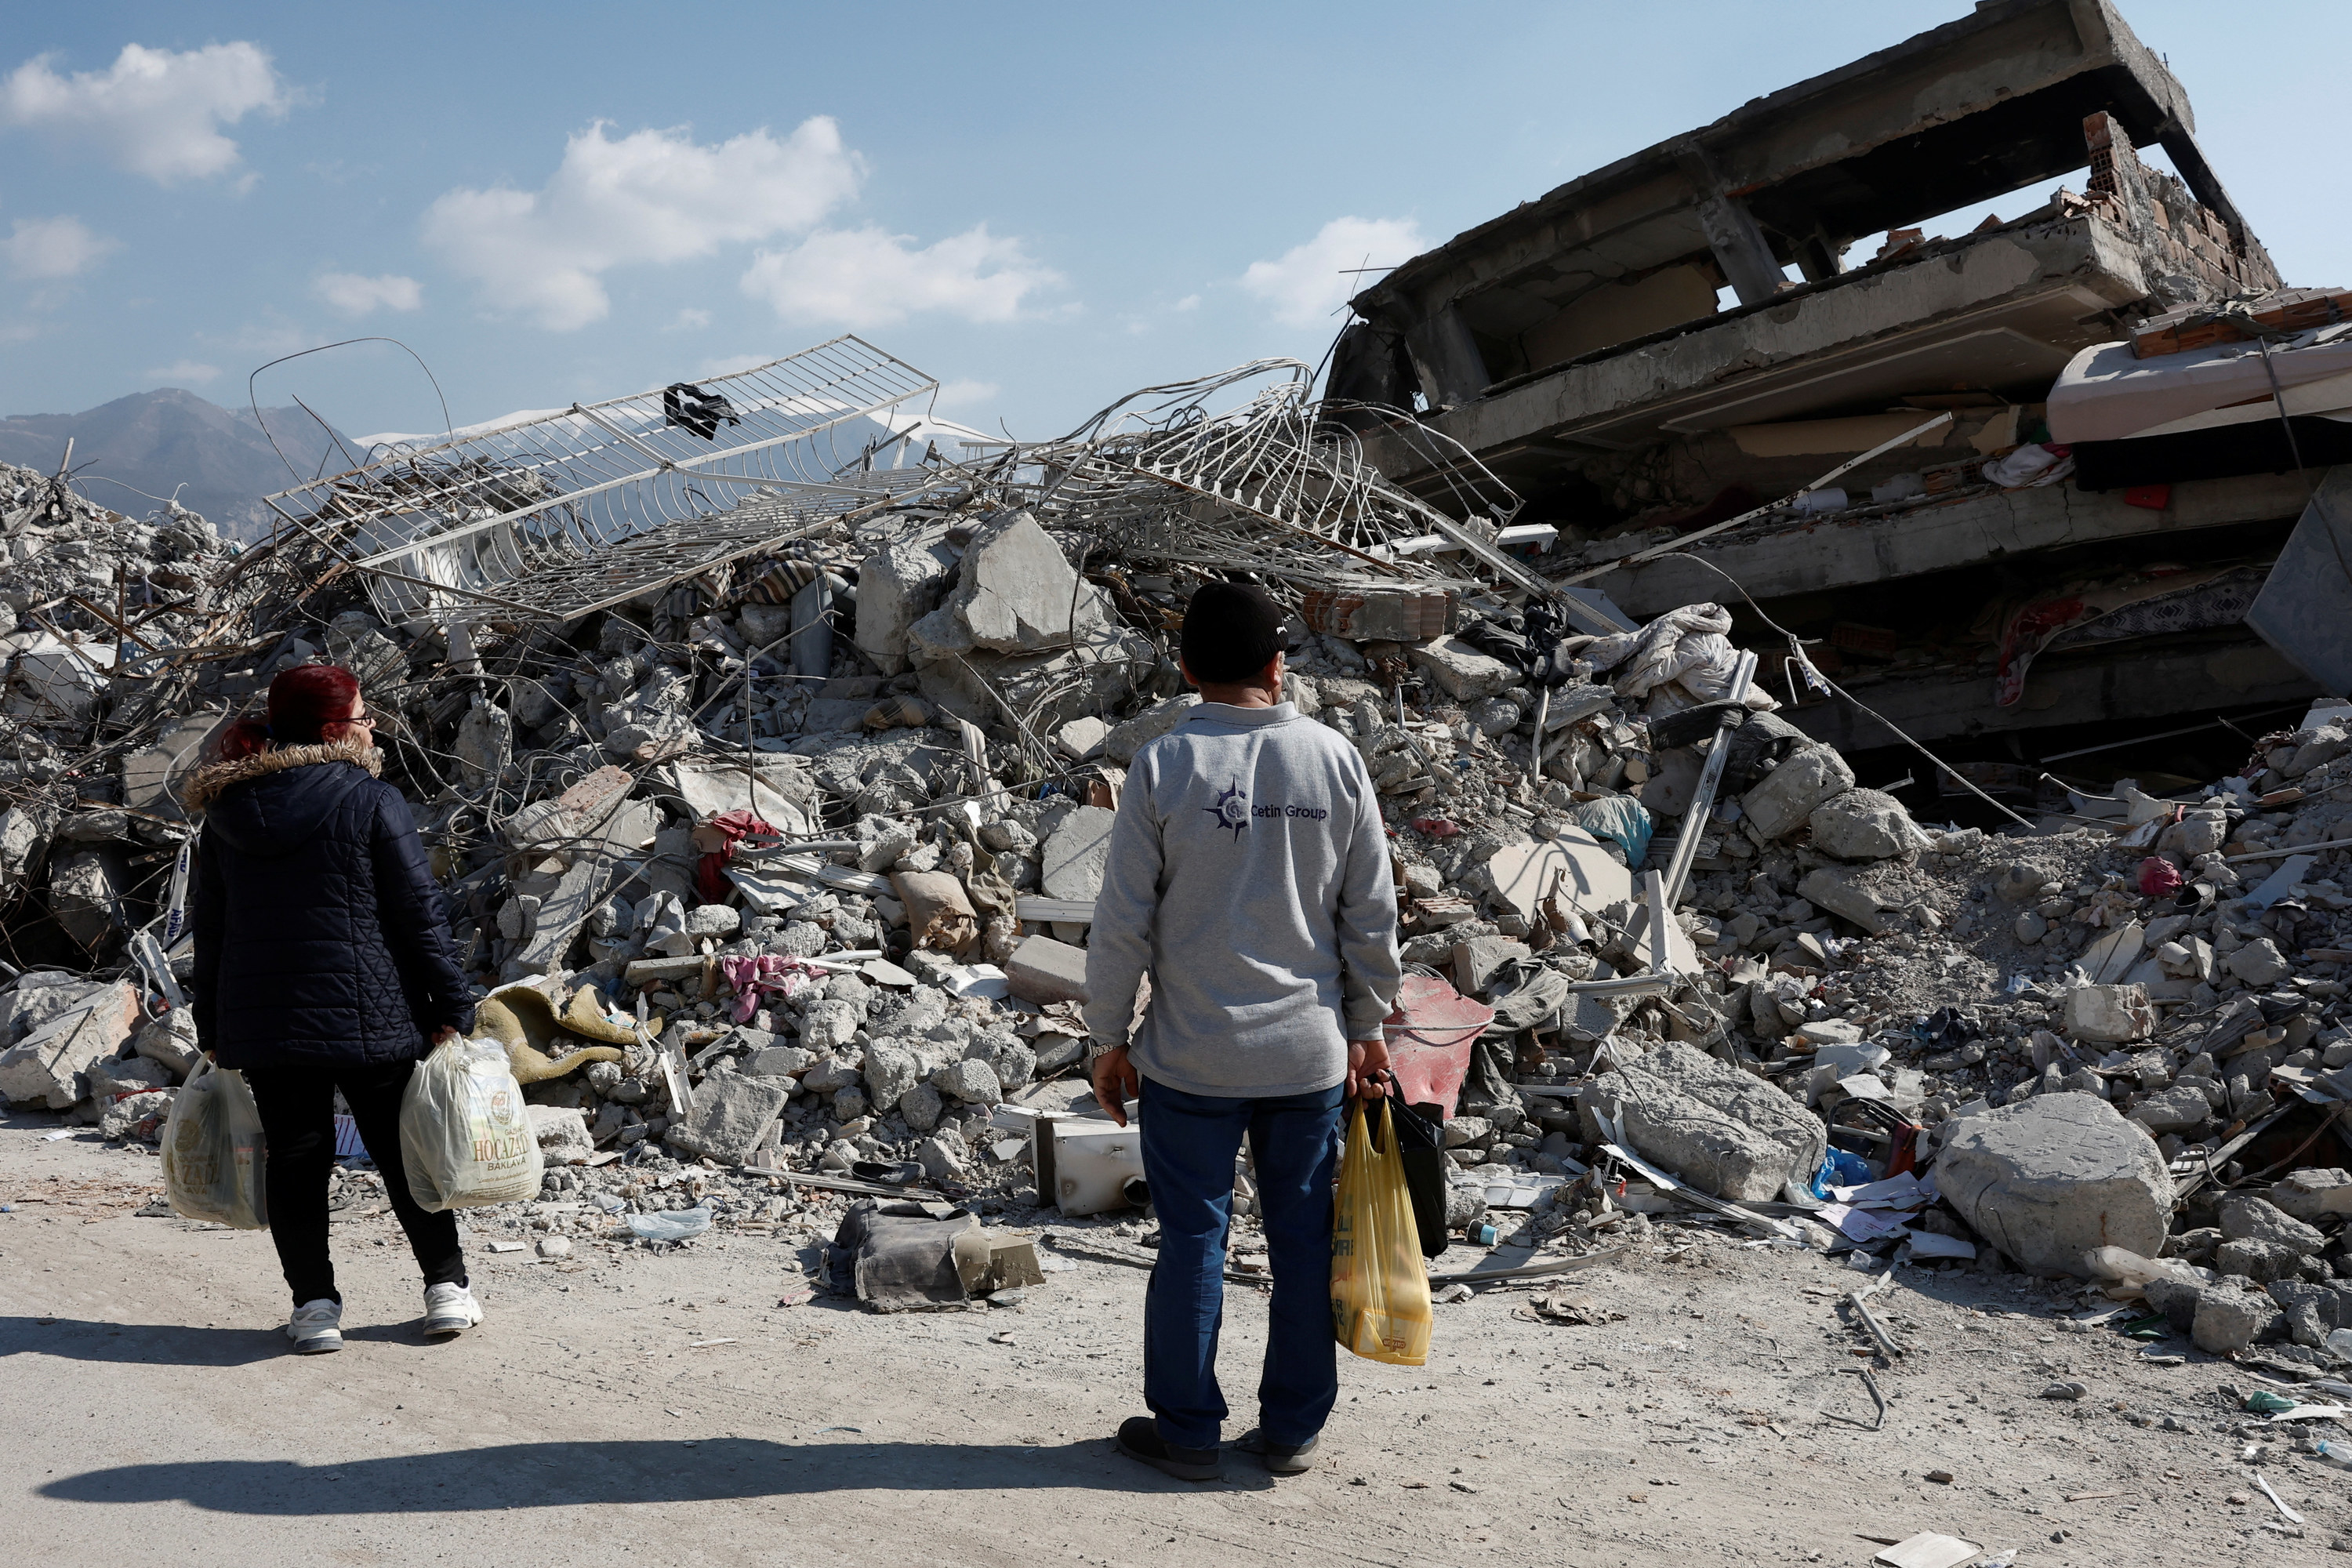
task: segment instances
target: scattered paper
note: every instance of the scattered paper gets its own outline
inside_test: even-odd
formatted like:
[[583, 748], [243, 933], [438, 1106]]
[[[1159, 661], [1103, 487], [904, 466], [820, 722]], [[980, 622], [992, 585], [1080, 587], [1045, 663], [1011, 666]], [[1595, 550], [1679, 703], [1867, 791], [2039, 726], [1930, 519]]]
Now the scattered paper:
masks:
[[1957, 1568], [1979, 1556], [1982, 1549], [1972, 1542], [1931, 1531], [1923, 1531], [1877, 1552], [1871, 1561], [1886, 1568]]

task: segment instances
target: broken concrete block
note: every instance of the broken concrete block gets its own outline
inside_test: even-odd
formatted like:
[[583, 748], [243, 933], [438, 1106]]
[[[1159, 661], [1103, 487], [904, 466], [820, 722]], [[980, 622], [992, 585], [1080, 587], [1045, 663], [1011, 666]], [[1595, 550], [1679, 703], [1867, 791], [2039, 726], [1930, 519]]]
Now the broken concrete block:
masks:
[[1025, 653], [1068, 646], [1081, 628], [1109, 623], [1112, 615], [1100, 589], [1080, 581], [1061, 549], [1026, 511], [1016, 513], [992, 531], [975, 539], [964, 553], [957, 587], [948, 605], [968, 631], [972, 646], [1000, 653]]
[[1809, 818], [1813, 847], [1840, 859], [1853, 861], [1884, 859], [1929, 848], [1927, 837], [1916, 825], [1900, 801], [1878, 790], [1851, 787], [1815, 808]]
[[897, 1109], [910, 1130], [919, 1133], [929, 1133], [938, 1125], [944, 1109], [944, 1100], [939, 1090], [928, 1083], [917, 1083], [903, 1093], [897, 1103]]
[[2283, 1244], [2301, 1255], [2316, 1255], [2327, 1239], [2319, 1230], [2294, 1217], [2263, 1198], [2249, 1194], [2232, 1193], [2221, 1200], [2218, 1211], [2218, 1226], [2226, 1241], [2251, 1240]]
[[1521, 681], [1520, 672], [1512, 666], [1482, 652], [1451, 636], [1441, 636], [1409, 650], [1412, 661], [1426, 671], [1445, 695], [1461, 704], [1496, 696]]
[[1130, 764], [1139, 748], [1171, 731], [1200, 700], [1197, 694], [1190, 692], [1161, 701], [1113, 727], [1105, 739], [1102, 752], [1108, 759], [1121, 765]]
[[1103, 806], [1082, 806], [1070, 813], [1046, 840], [1043, 850], [1041, 884], [1048, 898], [1091, 900], [1098, 897], [1109, 851], [1110, 836], [1118, 813]]
[[124, 1096], [171, 1087], [175, 1081], [174, 1076], [159, 1063], [135, 1056], [127, 1058], [107, 1058], [91, 1064], [86, 1071], [88, 1094], [101, 1103]]
[[2245, 943], [2221, 961], [2222, 967], [2247, 985], [2259, 988], [2270, 985], [2284, 978], [2290, 971], [2290, 965], [2274, 942], [2266, 937]]
[[1832, 748], [1813, 743], [1796, 750], [1741, 797], [1740, 805], [1754, 833], [1764, 838], [1780, 838], [1806, 823], [1818, 808], [1853, 786], [1854, 776], [1843, 756]]
[[2066, 993], [2060, 1026], [2071, 1039], [2116, 1045], [2148, 1037], [2157, 1022], [2146, 986], [2140, 984], [2080, 985]]
[[585, 1163], [596, 1150], [581, 1109], [529, 1103], [524, 1110], [546, 1165], [577, 1165]]
[[163, 729], [153, 745], [124, 756], [121, 765], [123, 804], [127, 808], [172, 820], [184, 819], [175, 787], [197, 763], [201, 743], [215, 727], [227, 722], [226, 714], [195, 713], [173, 721]]
[[2306, 1168], [2294, 1171], [2275, 1184], [2269, 1194], [2269, 1201], [2284, 1213], [2306, 1224], [2315, 1223], [2322, 1215], [2352, 1214], [2352, 1173], [2341, 1168]]
[[168, 1118], [176, 1089], [166, 1087], [129, 1094], [104, 1103], [98, 1126], [101, 1137], [111, 1140], [139, 1140], [150, 1142], [159, 1142], [162, 1127]]
[[1880, 899], [1861, 886], [1850, 871], [1822, 866], [1807, 875], [1799, 884], [1800, 895], [1824, 911], [1840, 917], [1874, 935], [1884, 935], [1895, 929], [1896, 920], [1884, 911]]
[[0, 814], [0, 895], [9, 894], [37, 878], [47, 858], [58, 814], [45, 803], [38, 801], [12, 806]]
[[2128, 1125], [2110, 1103], [2086, 1092], [2040, 1093], [2026, 1101], [1958, 1121], [1936, 1164], [1937, 1177], [1947, 1201], [1982, 1237], [2023, 1268], [2041, 1274], [2093, 1278], [2083, 1255], [2097, 1246], [2118, 1246], [2149, 1258], [2158, 1256], [2168, 1227], [2173, 1187], [2163, 1157], [2147, 1133]]
[[750, 1158], [791, 1097], [791, 1085], [781, 1080], [729, 1073], [706, 1078], [694, 1090], [692, 1113], [667, 1131], [667, 1142], [688, 1153], [710, 1158], [723, 1164], [741, 1164]]
[[2298, 1277], [2309, 1260], [2294, 1247], [2275, 1241], [2251, 1238], [2223, 1242], [2215, 1251], [2212, 1267], [2221, 1274], [2245, 1278], [2260, 1284]]
[[1043, 1007], [1062, 1001], [1085, 1001], [1087, 951], [1042, 936], [1025, 938], [1013, 953], [1005, 967], [1012, 994]]
[[864, 1024], [863, 1008], [845, 1001], [827, 999], [810, 1003], [803, 1012], [799, 1038], [802, 1048], [813, 1056], [827, 1056], [845, 1051]]
[[[904, 1097], [923, 1077], [923, 1065], [911, 1042], [896, 1037], [874, 1040], [866, 1049], [863, 1070], [864, 1084], [869, 1103], [886, 1111], [899, 1106]], [[808, 1086], [809, 1077], [804, 1075], [803, 1084]]]
[[1683, 1042], [1668, 1042], [1592, 1079], [1579, 1094], [1578, 1104], [1587, 1143], [1601, 1139], [1601, 1117], [1619, 1124], [1636, 1152], [1706, 1193], [1738, 1201], [1769, 1201], [1791, 1181], [1808, 1182], [1819, 1169], [1826, 1148], [1826, 1128], [1771, 1086]]
[[129, 866], [121, 851], [111, 847], [81, 849], [54, 858], [49, 875], [49, 907], [60, 928], [85, 949], [94, 952], [101, 948], [122, 923], [124, 916], [121, 900], [130, 884]]
[[2133, 1109], [2130, 1115], [2157, 1133], [2183, 1132], [2200, 1126], [2211, 1117], [2211, 1107], [2202, 1091], [2191, 1086], [2177, 1085], [2150, 1095]]
[[809, 1051], [796, 1047], [780, 1046], [755, 1050], [745, 1058], [740, 1070], [749, 1076], [784, 1079], [793, 1078], [805, 1071], [818, 1058]]
[[177, 1078], [183, 1079], [192, 1070], [200, 1054], [193, 1017], [187, 1009], [182, 1007], [140, 1027], [131, 1043], [134, 1053], [169, 1069]]
[[855, 644], [884, 676], [895, 676], [908, 668], [907, 637], [914, 623], [931, 613], [956, 572], [959, 556], [941, 531], [917, 534], [869, 554], [859, 566]]
[[21, 976], [13, 989], [0, 995], [0, 1045], [28, 1034], [64, 1014], [80, 1010], [105, 994], [113, 983], [100, 981], [83, 982], [60, 970], [36, 970]]
[[966, 1104], [994, 1105], [1003, 1099], [1002, 1085], [991, 1062], [975, 1058], [967, 1058], [940, 1068], [930, 1075], [929, 1083], [944, 1095]]
[[2190, 1334], [2197, 1348], [2217, 1356], [2244, 1350], [2259, 1342], [2284, 1336], [2286, 1319], [2268, 1295], [2223, 1280], [2200, 1292]]
[[1110, 731], [1111, 726], [1102, 719], [1089, 715], [1073, 720], [1062, 727], [1054, 736], [1055, 745], [1071, 761], [1086, 761], [1099, 752]]
[[2298, 1344], [2317, 1350], [2326, 1346], [2329, 1333], [2352, 1325], [2352, 1281], [2311, 1282], [2291, 1279], [2282, 1279], [2266, 1283], [2266, 1292], [2284, 1313], [2290, 1338]]
[[14, 1047], [0, 1053], [0, 1095], [15, 1104], [40, 1103], [52, 1110], [65, 1110], [88, 1094], [87, 1073], [99, 1063], [115, 1058], [140, 1021], [138, 996], [129, 983], [114, 983], [77, 1010], [52, 1017]]

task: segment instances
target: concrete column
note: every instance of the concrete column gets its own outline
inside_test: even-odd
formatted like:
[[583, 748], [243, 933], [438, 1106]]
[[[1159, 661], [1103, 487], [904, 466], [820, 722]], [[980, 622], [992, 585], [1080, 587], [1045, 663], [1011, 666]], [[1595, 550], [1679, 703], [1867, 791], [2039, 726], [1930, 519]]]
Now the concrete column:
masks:
[[1743, 306], [1759, 303], [1776, 295], [1786, 278], [1765, 237], [1744, 205], [1736, 198], [1717, 191], [1702, 195], [1696, 209], [1714, 255]]

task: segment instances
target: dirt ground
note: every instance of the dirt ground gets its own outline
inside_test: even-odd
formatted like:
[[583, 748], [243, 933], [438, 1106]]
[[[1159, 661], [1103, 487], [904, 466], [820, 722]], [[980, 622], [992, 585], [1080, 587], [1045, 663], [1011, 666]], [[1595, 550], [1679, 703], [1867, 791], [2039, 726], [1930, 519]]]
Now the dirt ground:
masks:
[[[1108, 1434], [1139, 1405], [1140, 1270], [1099, 1261], [1053, 1274], [1017, 1308], [881, 1317], [834, 1298], [781, 1306], [802, 1265], [784, 1243], [740, 1237], [660, 1252], [589, 1247], [563, 1262], [470, 1249], [487, 1326], [451, 1342], [423, 1342], [414, 1270], [392, 1219], [352, 1213], [335, 1226], [349, 1348], [333, 1357], [291, 1356], [269, 1239], [139, 1213], [161, 1190], [154, 1160], [23, 1115], [0, 1122], [0, 1408], [12, 1463], [0, 1528], [9, 1563], [375, 1563], [957, 1564], [1462, 1563], [1867, 1563], [1881, 1542], [1938, 1530], [2031, 1565], [2318, 1563], [2352, 1523], [2352, 1474], [2294, 1452], [2291, 1427], [2252, 1433], [2277, 1448], [2247, 1466], [2237, 1398], [2252, 1380], [2175, 1340], [2152, 1348], [2187, 1360], [2162, 1367], [2110, 1330], [2068, 1333], [2060, 1324], [2100, 1303], [2004, 1272], [1902, 1270], [1883, 1307], [1913, 1351], [1895, 1365], [1860, 1359], [1835, 1298], [1861, 1278], [1830, 1258], [1674, 1226], [1561, 1288], [1613, 1321], [1568, 1328], [1519, 1319], [1529, 1292], [1496, 1288], [1440, 1309], [1431, 1365], [1402, 1370], [1341, 1356], [1341, 1398], [1315, 1471], [1277, 1483], [1244, 1455], [1206, 1486], [1170, 1481], [1112, 1452]], [[1264, 1335], [1262, 1300], [1234, 1286], [1223, 1363], [1239, 1435]], [[1864, 1365], [1889, 1395], [1885, 1429], [1868, 1433], [1822, 1413], [1871, 1419]], [[2290, 1526], [2248, 1478], [2255, 1467], [2307, 1523]], [[2088, 1385], [2079, 1404], [2039, 1397], [2054, 1377]]]

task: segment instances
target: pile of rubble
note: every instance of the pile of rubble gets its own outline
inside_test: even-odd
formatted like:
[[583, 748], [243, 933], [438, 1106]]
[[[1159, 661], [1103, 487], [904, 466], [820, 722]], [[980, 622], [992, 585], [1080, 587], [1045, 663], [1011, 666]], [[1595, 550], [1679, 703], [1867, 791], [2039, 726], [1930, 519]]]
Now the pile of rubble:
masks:
[[[186, 818], [174, 790], [206, 742], [288, 664], [326, 658], [357, 671], [450, 899], [457, 947], [528, 1097], [551, 1165], [542, 1202], [488, 1215], [561, 1257], [578, 1240], [671, 1245], [708, 1229], [828, 1236], [842, 1195], [1033, 1215], [1107, 1215], [1134, 1234], [1135, 1152], [1084, 1092], [1083, 949], [1127, 764], [1190, 705], [1172, 653], [1190, 588], [1216, 570], [1251, 574], [1294, 606], [1286, 697], [1360, 749], [1390, 821], [1411, 985], [1391, 1028], [1400, 1059], [1437, 1061], [1457, 1190], [1449, 1218], [1559, 1249], [1587, 1248], [1668, 1211], [1809, 1244], [1963, 1261], [1984, 1241], [2023, 1267], [2084, 1273], [2090, 1247], [2175, 1255], [2280, 1285], [2326, 1273], [2295, 1237], [2171, 1236], [2175, 1185], [2265, 1176], [2256, 1134], [2352, 1095], [2352, 1039], [2339, 1021], [2352, 764], [2342, 708], [2267, 741], [2246, 772], [2184, 801], [2125, 792], [2060, 834], [1922, 826], [1835, 752], [1775, 717], [1718, 605], [1687, 605], [1637, 626], [1599, 596], [1565, 594], [1492, 522], [1457, 523], [1383, 486], [1352, 458], [1352, 437], [1291, 394], [1215, 416], [1182, 400], [1153, 419], [966, 465], [930, 454], [917, 479], [574, 616], [521, 616], [458, 592], [421, 545], [393, 566], [329, 506], [240, 556], [185, 512], [137, 525], [19, 469], [0, 478], [13, 560], [0, 875], [8, 984], [0, 994], [0, 1096], [137, 1147], [153, 1140], [193, 1051], [184, 1005]], [[1284, 501], [1171, 458], [1212, 447], [1202, 430], [1245, 435], [1249, 467], [1321, 475]]]

